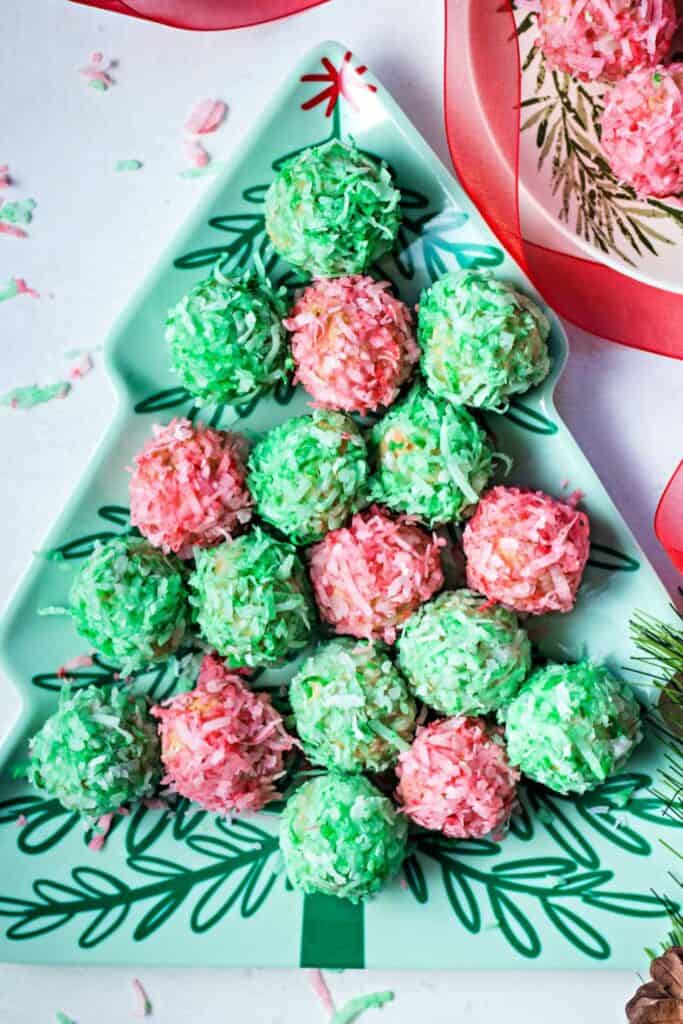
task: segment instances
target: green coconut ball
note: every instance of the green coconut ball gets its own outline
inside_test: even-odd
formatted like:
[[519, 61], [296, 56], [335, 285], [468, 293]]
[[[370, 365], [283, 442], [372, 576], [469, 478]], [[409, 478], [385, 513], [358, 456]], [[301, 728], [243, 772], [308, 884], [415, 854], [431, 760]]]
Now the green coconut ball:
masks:
[[322, 644], [305, 662], [291, 683], [289, 693], [291, 705], [296, 719], [297, 731], [309, 759], [328, 768], [344, 772], [381, 771], [395, 763], [400, 752], [408, 748], [414, 732], [416, 708], [405, 681], [389, 659], [387, 651], [383, 644], [340, 637]]
[[406, 820], [396, 812], [390, 800], [385, 797], [362, 775], [346, 775], [334, 772], [309, 780], [289, 798], [281, 817], [280, 845], [290, 883], [305, 893], [323, 893], [347, 899], [355, 903], [380, 890], [384, 883], [398, 872], [405, 856], [408, 826]]
[[352, 420], [339, 412], [317, 410], [310, 414], [291, 419], [269, 430], [254, 448], [249, 459], [248, 485], [260, 517], [285, 534], [296, 544], [308, 544], [320, 539], [328, 532], [339, 527], [364, 504], [367, 474], [366, 447], [362, 435]]
[[495, 712], [504, 707], [515, 697], [531, 668], [530, 642], [515, 613], [499, 605], [487, 607], [482, 596], [466, 588], [445, 592], [421, 607], [408, 621], [398, 640], [399, 665], [418, 697], [431, 707], [443, 714], [473, 716]]
[[34, 786], [56, 799], [68, 810], [75, 811], [91, 819], [116, 811], [120, 806], [151, 795], [161, 775], [160, 747], [155, 723], [149, 715], [147, 700], [125, 688], [88, 686], [72, 693], [66, 685], [60, 692], [59, 706], [30, 741], [29, 779]]
[[370, 497], [393, 510], [414, 515], [430, 525], [463, 519], [475, 506], [493, 471], [494, 452], [485, 433], [468, 410], [434, 395], [424, 385], [415, 385], [404, 399], [395, 405], [372, 429], [369, 438], [369, 454], [373, 474], [370, 485]]
[[229, 667], [258, 667], [276, 664], [305, 646], [309, 639], [315, 615], [304, 567], [292, 545], [275, 539], [256, 527], [249, 533], [211, 549], [197, 550], [196, 567], [190, 579], [192, 592], [191, 600], [202, 637], [221, 655]]
[[71, 587], [69, 598], [70, 612], [77, 631], [97, 650], [110, 659], [126, 674], [166, 658], [175, 651], [183, 640], [190, 617], [182, 565], [175, 557], [165, 555], [143, 539], [135, 536], [127, 536], [96, 544], [92, 552], [78, 572]]
[[266, 193], [265, 208], [266, 229], [276, 252], [289, 263], [315, 276], [334, 276], [361, 273], [393, 247], [400, 223], [400, 192], [394, 185], [387, 165], [361, 151], [351, 142], [334, 140], [303, 150], [285, 162]]
[[274, 289], [261, 270], [250, 269], [239, 275], [231, 276], [224, 274], [220, 260], [206, 278], [189, 291], [169, 313], [166, 322], [166, 339], [170, 347], [173, 368], [189, 392], [200, 402], [243, 403], [286, 381], [292, 364], [282, 320], [287, 310], [283, 299], [285, 288]]
[[506, 736], [510, 761], [532, 779], [559, 793], [582, 793], [599, 785], [622, 767], [642, 737], [639, 706], [629, 687], [610, 673], [606, 667], [586, 660], [575, 664], [551, 663], [533, 673], [506, 711]]
[[418, 337], [422, 350], [421, 366], [430, 390], [455, 403], [502, 411], [508, 406], [510, 397], [540, 383], [549, 374], [550, 362], [547, 342], [550, 330], [549, 320], [535, 302], [506, 283], [481, 270], [465, 270], [446, 274], [422, 293], [419, 304]]

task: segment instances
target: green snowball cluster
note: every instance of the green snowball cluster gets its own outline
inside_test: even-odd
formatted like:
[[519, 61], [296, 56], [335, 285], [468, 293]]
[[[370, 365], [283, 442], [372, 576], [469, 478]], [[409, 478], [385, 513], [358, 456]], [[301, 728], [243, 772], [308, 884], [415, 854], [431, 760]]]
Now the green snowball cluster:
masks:
[[206, 279], [198, 284], [169, 312], [166, 323], [166, 340], [170, 346], [173, 368], [191, 394], [202, 402], [241, 403], [246, 402], [287, 379], [292, 364], [282, 320], [286, 313], [283, 287], [276, 292], [260, 270], [251, 269], [237, 276], [225, 276], [219, 261]]
[[308, 544], [320, 539], [329, 531], [339, 527], [364, 504], [367, 474], [366, 447], [360, 432], [352, 420], [339, 412], [316, 410], [311, 414], [291, 419], [269, 430], [250, 454], [248, 485], [260, 516], [298, 544]]
[[502, 411], [508, 406], [510, 397], [540, 383], [549, 374], [550, 362], [547, 341], [550, 329], [549, 320], [533, 301], [489, 273], [477, 269], [448, 273], [422, 293], [419, 304], [418, 337], [422, 350], [421, 366], [429, 387], [435, 393], [455, 403]]
[[400, 752], [407, 748], [413, 736], [416, 708], [405, 682], [388, 657], [387, 649], [382, 644], [341, 637], [325, 643], [306, 661], [291, 682], [289, 694], [298, 732], [306, 754], [313, 762], [344, 772], [381, 771], [395, 763]]
[[128, 536], [97, 544], [73, 581], [69, 597], [70, 612], [77, 631], [95, 648], [118, 666], [124, 674], [141, 669], [153, 662], [165, 659], [177, 649], [184, 637], [190, 613], [181, 563], [175, 557], [165, 555], [143, 539], [135, 536]]
[[415, 692], [427, 705], [446, 715], [479, 715], [497, 711], [505, 706], [515, 697], [531, 668], [530, 642], [515, 613], [499, 605], [482, 608], [484, 597], [469, 590], [461, 589], [443, 593], [419, 609], [408, 621], [398, 640], [399, 665]]
[[377, 259], [393, 247], [400, 223], [400, 195], [385, 164], [357, 149], [355, 144], [332, 140], [298, 153], [283, 165], [266, 193], [265, 208], [266, 229], [276, 252], [289, 263], [315, 276], [336, 276], [363, 272]]
[[369, 440], [369, 454], [373, 472], [369, 495], [392, 510], [417, 516], [430, 525], [462, 520], [476, 504], [492, 473], [494, 453], [486, 435], [468, 410], [432, 394], [422, 385], [415, 385], [404, 400], [396, 404], [372, 429]]
[[276, 664], [306, 645], [309, 639], [315, 614], [303, 565], [292, 545], [274, 539], [257, 527], [252, 532], [211, 549], [197, 550], [196, 567], [190, 579], [193, 594], [191, 599], [202, 636], [224, 659], [230, 667], [258, 667]]
[[30, 741], [29, 779], [35, 786], [60, 802], [66, 809], [77, 812], [91, 819], [114, 812], [122, 805], [152, 794], [161, 774], [160, 748], [156, 725], [149, 715], [146, 699], [122, 688], [89, 686], [72, 693], [66, 685], [60, 693], [59, 706]]
[[396, 812], [390, 800], [383, 796], [364, 776], [330, 773], [306, 782], [289, 798], [281, 818], [280, 845], [290, 882], [305, 893], [325, 893], [347, 899], [355, 903], [380, 890], [384, 882], [398, 872], [406, 853], [407, 821]]
[[532, 779], [562, 794], [573, 793], [580, 794], [601, 784], [623, 765], [641, 738], [640, 709], [629, 687], [611, 674], [605, 666], [583, 661], [575, 664], [549, 664], [533, 673], [506, 711], [506, 737], [510, 761]]

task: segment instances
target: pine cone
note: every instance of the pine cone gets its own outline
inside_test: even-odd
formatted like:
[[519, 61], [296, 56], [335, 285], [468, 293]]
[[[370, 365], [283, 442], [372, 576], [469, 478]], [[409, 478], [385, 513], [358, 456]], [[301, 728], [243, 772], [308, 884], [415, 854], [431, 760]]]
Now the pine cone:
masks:
[[650, 971], [652, 980], [640, 986], [625, 1008], [626, 1015], [630, 1024], [683, 1024], [683, 947], [677, 946], [671, 948], [661, 956], [654, 959], [651, 964]]

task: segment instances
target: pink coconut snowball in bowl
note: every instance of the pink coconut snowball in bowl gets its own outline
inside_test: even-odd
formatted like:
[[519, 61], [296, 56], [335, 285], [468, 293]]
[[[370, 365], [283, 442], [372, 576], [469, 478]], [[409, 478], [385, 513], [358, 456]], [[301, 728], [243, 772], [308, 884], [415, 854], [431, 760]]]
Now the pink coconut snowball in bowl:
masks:
[[574, 606], [576, 595], [589, 554], [589, 523], [587, 515], [575, 507], [575, 498], [562, 502], [545, 493], [512, 487], [496, 486], [484, 495], [464, 532], [463, 539], [468, 587], [486, 596], [488, 600], [516, 611], [537, 614], [556, 611], [569, 612]]
[[129, 486], [131, 521], [152, 544], [167, 553], [172, 552], [183, 558], [190, 557], [194, 546], [205, 547], [220, 543], [246, 526], [251, 519], [252, 503], [246, 484], [245, 459], [247, 442], [241, 437], [192, 423], [186, 419], [173, 419], [168, 425], [153, 427], [153, 436], [135, 457]]
[[444, 541], [404, 516], [392, 517], [379, 507], [373, 506], [353, 517], [348, 527], [331, 531], [309, 551], [310, 576], [320, 616], [339, 633], [368, 639], [375, 638], [392, 644], [399, 629], [414, 611], [444, 585], [439, 551]]
[[615, 86], [607, 95], [601, 122], [601, 137], [603, 150], [613, 172], [622, 181], [633, 187], [639, 196], [669, 197], [683, 192], [683, 63], [673, 63], [667, 66], [660, 65], [653, 69], [634, 71]]
[[197, 803], [204, 809], [226, 815], [235, 812], [255, 812], [278, 796], [275, 784], [284, 774], [284, 754], [296, 745], [296, 740], [286, 732], [280, 714], [273, 708], [269, 694], [253, 692], [238, 673], [228, 670], [218, 658], [207, 655], [203, 660], [195, 690], [175, 695], [150, 711], [159, 721], [162, 760], [165, 770], [163, 781], [174, 792]]
[[419, 350], [414, 337], [411, 312], [406, 305], [392, 295], [387, 282], [379, 282], [368, 276], [352, 275], [332, 279], [318, 278], [304, 290], [284, 324], [292, 334], [291, 346], [296, 368], [294, 381], [301, 384], [312, 397], [316, 406], [364, 414], [390, 405], [397, 396], [401, 385], [408, 380], [419, 357]]
[[458, 716], [435, 721], [419, 729], [411, 747], [400, 755], [397, 768], [398, 784], [395, 797], [404, 813], [422, 827], [441, 832], [449, 838], [479, 838], [504, 830], [515, 805], [517, 783], [521, 775], [509, 762], [501, 729], [490, 727], [481, 719]]
[[675, 0], [540, 0], [533, 5], [538, 11], [539, 43], [549, 66], [584, 81], [617, 81], [636, 69], [652, 67], [667, 56], [677, 23]]

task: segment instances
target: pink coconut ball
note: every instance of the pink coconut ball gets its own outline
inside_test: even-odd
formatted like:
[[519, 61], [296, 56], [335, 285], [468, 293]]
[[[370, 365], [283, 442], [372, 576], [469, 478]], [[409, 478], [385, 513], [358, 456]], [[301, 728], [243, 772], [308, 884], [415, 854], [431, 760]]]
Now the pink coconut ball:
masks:
[[411, 747], [400, 755], [397, 767], [398, 784], [396, 797], [404, 813], [422, 827], [441, 832], [449, 838], [479, 838], [502, 830], [508, 821], [516, 801], [516, 786], [521, 774], [509, 763], [501, 729], [488, 727], [482, 719], [459, 716], [439, 720], [419, 729]]
[[348, 527], [332, 531], [310, 550], [310, 576], [320, 615], [339, 633], [367, 639], [374, 638], [393, 644], [398, 629], [420, 605], [429, 599], [444, 584], [439, 551], [444, 542], [406, 517], [392, 517], [375, 505], [366, 511], [356, 514]]
[[246, 441], [240, 437], [192, 423], [185, 419], [174, 419], [166, 426], [154, 426], [153, 436], [135, 458], [129, 487], [131, 521], [152, 544], [167, 553], [172, 552], [183, 558], [190, 557], [194, 546], [205, 547], [220, 543], [246, 526], [250, 520], [252, 501], [246, 485]]
[[652, 67], [667, 55], [677, 22], [675, 0], [541, 0], [538, 18], [539, 42], [549, 66], [584, 81], [596, 80], [617, 81], [635, 69]]
[[536, 614], [554, 611], [567, 612], [572, 609], [589, 553], [589, 521], [585, 513], [577, 510], [572, 499], [562, 502], [540, 491], [523, 490], [516, 487], [496, 486], [485, 494], [464, 531], [463, 539], [468, 587], [485, 595], [492, 603], [499, 603], [515, 611]]
[[660, 65], [654, 69], [634, 71], [614, 87], [607, 97], [601, 120], [603, 151], [615, 175], [622, 181], [633, 187], [640, 196], [668, 197], [683, 191], [683, 63], [674, 63], [667, 66]]
[[392, 295], [387, 282], [378, 282], [368, 276], [352, 275], [333, 279], [317, 278], [302, 294], [284, 325], [292, 333], [291, 345], [296, 367], [294, 381], [301, 384], [314, 399], [314, 406], [364, 414], [389, 405], [394, 401], [402, 384], [408, 379], [421, 354], [414, 337], [411, 314], [407, 306]]
[[165, 770], [163, 781], [174, 792], [197, 803], [206, 810], [225, 815], [235, 812], [255, 812], [279, 796], [274, 783], [284, 775], [284, 754], [296, 745], [296, 741], [286, 732], [280, 714], [273, 708], [269, 694], [252, 692], [239, 675], [228, 670], [218, 658], [206, 655], [202, 663], [196, 689], [173, 697], [152, 708], [151, 714], [159, 720], [162, 760]]

